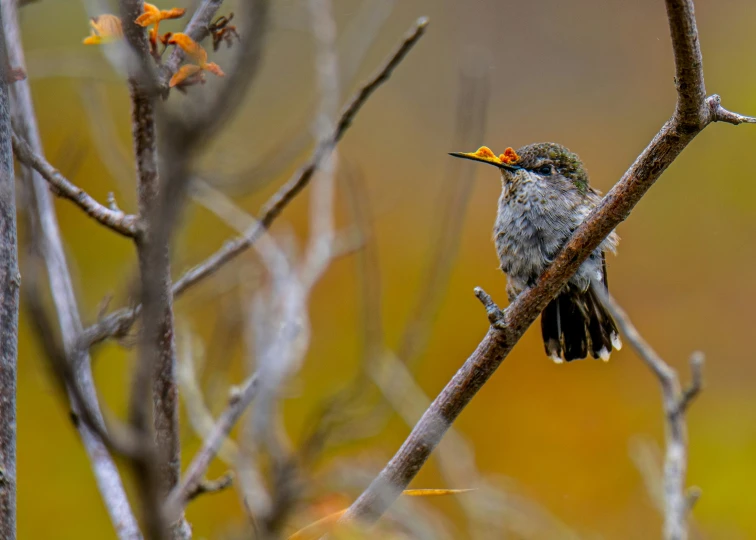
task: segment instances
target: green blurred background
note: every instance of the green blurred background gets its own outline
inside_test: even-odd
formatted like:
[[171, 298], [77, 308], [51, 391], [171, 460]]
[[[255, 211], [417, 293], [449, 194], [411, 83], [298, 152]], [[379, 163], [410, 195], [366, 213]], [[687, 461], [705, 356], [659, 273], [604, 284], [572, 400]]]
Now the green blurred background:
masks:
[[[471, 151], [484, 143], [497, 152], [537, 141], [559, 141], [584, 158], [594, 186], [607, 192], [672, 113], [675, 100], [672, 56], [663, 1], [590, 0], [525, 2], [406, 0], [396, 2], [333, 0], [344, 74], [342, 102], [377, 67], [419, 15], [430, 16], [429, 32], [363, 110], [339, 147], [340, 170], [366, 184], [377, 246], [386, 344], [395, 348], [425, 282], [441, 205], [453, 187], [443, 179], [452, 165], [448, 150]], [[690, 482], [704, 490], [694, 512], [695, 532], [709, 538], [756, 538], [753, 486], [756, 481], [756, 364], [753, 353], [756, 246], [756, 174], [753, 170], [756, 129], [714, 124], [695, 139], [620, 228], [620, 255], [608, 261], [612, 291], [656, 350], [687, 377], [687, 360], [693, 349], [706, 352], [706, 389], [690, 411]], [[658, 383], [627, 347], [607, 364], [593, 360], [555, 366], [543, 354], [538, 327], [533, 327], [459, 419], [455, 428], [472, 443], [479, 472], [504, 488], [536, 502], [578, 534], [590, 538], [656, 538], [662, 521], [633, 458], [664, 436]], [[22, 8], [23, 37], [37, 113], [48, 159], [101, 202], [113, 190], [121, 207], [134, 212], [127, 92], [98, 48], [83, 46], [88, 13], [79, 2], [42, 0]], [[307, 9], [304, 0], [275, 0], [263, 67], [242, 109], [199, 164], [227, 180], [220, 185], [252, 214], [306, 157], [307, 151], [292, 151], [272, 177], [247, 172], [309, 131], [317, 95]], [[82, 447], [27, 324], [22, 318], [18, 427], [19, 534], [21, 538], [110, 538], [113, 534]], [[435, 397], [486, 331], [486, 318], [471, 289], [481, 285], [502, 305], [507, 299], [490, 237], [499, 189], [496, 171], [470, 164], [475, 176], [448, 285], [433, 325], [429, 345], [414, 373], [425, 394]], [[360, 363], [360, 299], [354, 256], [336, 260], [311, 299], [313, 338], [306, 364], [294, 382], [284, 412], [295, 442], [318, 403], [349, 383]], [[756, 114], [756, 3], [745, 0], [699, 0], [696, 5], [708, 92], [722, 94], [724, 107], [746, 114]], [[131, 244], [98, 226], [66, 201], [56, 203], [84, 320], [93, 323], [102, 297], [114, 293], [113, 308], [125, 303], [137, 270]], [[177, 302], [178, 318], [214, 351], [212, 343], [226, 329], [231, 345], [230, 381], [239, 381], [242, 326], [230, 314], [244, 310], [242, 289], [255, 259], [249, 253]], [[205, 209], [191, 203], [175, 248], [174, 275], [212, 254], [233, 231]], [[460, 76], [465, 66], [490, 77], [491, 89], [484, 137], [454, 147]], [[193, 502], [188, 513], [198, 537], [221, 538], [246, 520], [238, 495], [232, 490]], [[95, 377], [101, 397], [116, 414], [124, 413], [131, 352], [109, 343], [94, 352]], [[410, 429], [396, 418], [379, 433], [345, 452], [350, 456], [370, 455], [374, 469], [391, 456]], [[278, 219], [273, 232], [306, 238], [308, 202], [302, 196]], [[436, 505], [449, 519], [453, 537], [466, 537], [458, 503], [445, 499]], [[433, 457], [412, 487], [462, 487], [445, 485]], [[186, 461], [199, 444], [188, 428], [184, 436]], [[355, 18], [366, 14], [376, 29], [371, 42], [360, 30], [370, 25]], [[513, 537], [549, 538], [537, 526]], [[324, 467], [342, 457], [343, 449], [318, 461]], [[350, 223], [341, 194], [339, 224]], [[227, 361], [208, 357], [223, 370]], [[225, 53], [210, 56], [222, 65]], [[225, 470], [216, 464], [210, 477]]]

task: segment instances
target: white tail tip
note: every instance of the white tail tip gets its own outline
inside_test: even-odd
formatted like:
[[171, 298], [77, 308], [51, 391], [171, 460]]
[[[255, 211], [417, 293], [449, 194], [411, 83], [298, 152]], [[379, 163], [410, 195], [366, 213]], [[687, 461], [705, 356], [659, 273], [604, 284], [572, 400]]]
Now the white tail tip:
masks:
[[622, 349], [622, 342], [619, 335], [616, 333], [612, 333], [611, 337], [611, 341], [614, 348], [618, 351]]

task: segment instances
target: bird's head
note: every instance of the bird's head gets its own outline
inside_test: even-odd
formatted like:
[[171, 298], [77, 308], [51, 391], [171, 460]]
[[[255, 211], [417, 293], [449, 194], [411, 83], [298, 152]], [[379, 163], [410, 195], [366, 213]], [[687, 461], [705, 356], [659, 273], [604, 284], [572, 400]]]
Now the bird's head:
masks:
[[490, 149], [484, 146], [472, 153], [465, 153], [453, 152], [452, 156], [489, 164], [499, 168], [505, 183], [516, 183], [523, 180], [551, 179], [555, 183], [569, 183], [575, 186], [579, 191], [584, 192], [588, 189], [588, 175], [579, 157], [563, 146], [555, 143], [546, 142], [530, 144], [515, 151], [511, 148], [507, 148], [504, 153], [497, 157]]

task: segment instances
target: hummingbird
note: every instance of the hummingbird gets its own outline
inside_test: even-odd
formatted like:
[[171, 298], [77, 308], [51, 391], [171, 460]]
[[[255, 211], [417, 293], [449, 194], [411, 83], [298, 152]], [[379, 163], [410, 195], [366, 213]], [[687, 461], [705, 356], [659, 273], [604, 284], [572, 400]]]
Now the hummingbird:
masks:
[[[586, 169], [577, 155], [560, 144], [547, 142], [527, 145], [515, 151], [511, 147], [498, 157], [486, 146], [472, 153], [453, 152], [449, 155], [492, 165], [500, 169], [502, 188], [493, 234], [501, 269], [507, 276], [507, 292], [510, 302], [523, 290], [533, 285], [576, 229], [601, 200], [601, 193], [590, 186]], [[592, 253], [558, 294], [541, 313], [541, 330], [546, 354], [557, 363], [587, 358], [589, 352], [594, 358], [608, 361], [613, 348], [619, 350], [622, 345], [615, 322], [598, 297], [594, 287], [608, 288], [605, 252], [615, 253], [619, 239], [613, 231]]]

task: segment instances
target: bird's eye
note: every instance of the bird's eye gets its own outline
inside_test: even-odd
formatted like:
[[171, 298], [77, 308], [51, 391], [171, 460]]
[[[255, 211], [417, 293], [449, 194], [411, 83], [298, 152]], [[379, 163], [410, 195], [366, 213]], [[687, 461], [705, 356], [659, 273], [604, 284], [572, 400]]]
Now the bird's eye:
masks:
[[552, 166], [550, 165], [544, 165], [540, 167], [537, 170], [538, 173], [544, 175], [550, 175], [552, 172]]

